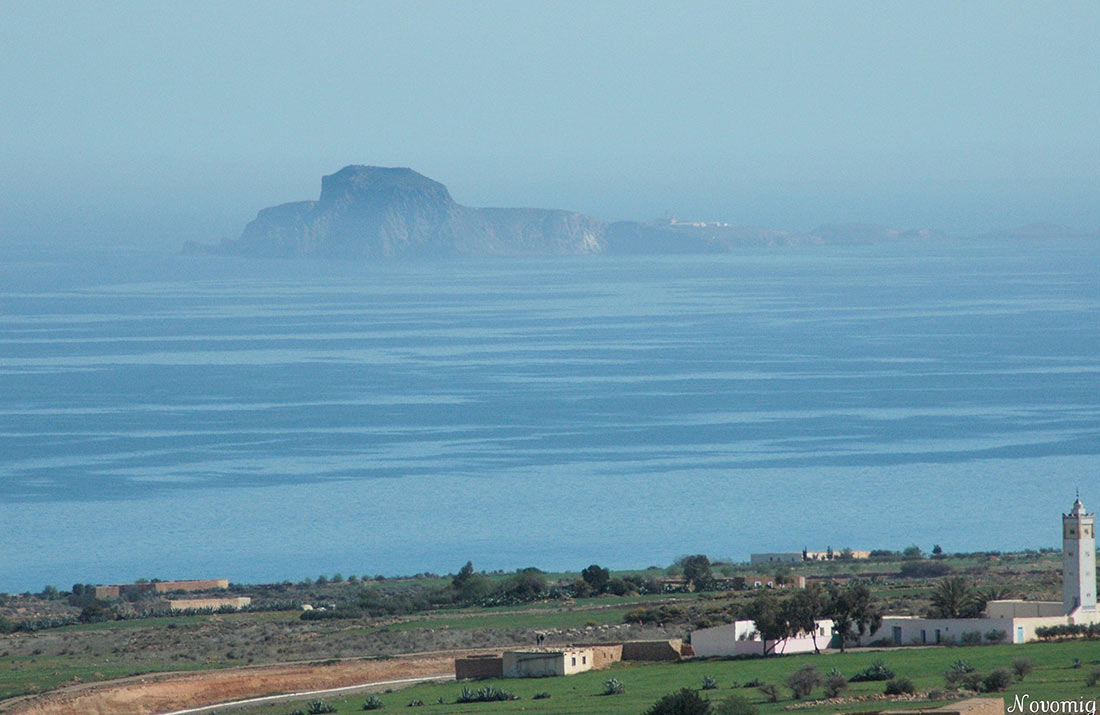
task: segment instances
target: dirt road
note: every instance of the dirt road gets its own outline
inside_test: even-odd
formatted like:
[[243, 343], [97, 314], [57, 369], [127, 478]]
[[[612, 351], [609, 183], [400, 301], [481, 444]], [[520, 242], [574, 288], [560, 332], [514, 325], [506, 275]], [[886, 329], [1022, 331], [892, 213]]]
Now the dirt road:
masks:
[[279, 693], [291, 693], [340, 688], [376, 683], [383, 688], [386, 681], [426, 679], [453, 676], [453, 658], [480, 651], [417, 654], [384, 659], [350, 660], [321, 665], [302, 664], [261, 666], [210, 671], [145, 676], [69, 688], [7, 705], [4, 711], [23, 715], [142, 715], [176, 711]]

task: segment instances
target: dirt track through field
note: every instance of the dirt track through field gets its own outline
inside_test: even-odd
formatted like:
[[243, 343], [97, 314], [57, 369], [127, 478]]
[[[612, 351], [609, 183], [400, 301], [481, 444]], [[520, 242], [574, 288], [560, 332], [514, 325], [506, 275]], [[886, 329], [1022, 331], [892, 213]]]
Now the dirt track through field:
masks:
[[343, 661], [325, 665], [275, 665], [167, 675], [151, 675], [61, 690], [15, 704], [9, 712], [24, 715], [147, 715], [153, 713], [164, 713], [268, 695], [361, 686], [366, 690], [372, 684], [387, 685], [382, 681], [429, 679], [454, 675], [454, 657], [482, 651], [423, 654], [382, 659]]

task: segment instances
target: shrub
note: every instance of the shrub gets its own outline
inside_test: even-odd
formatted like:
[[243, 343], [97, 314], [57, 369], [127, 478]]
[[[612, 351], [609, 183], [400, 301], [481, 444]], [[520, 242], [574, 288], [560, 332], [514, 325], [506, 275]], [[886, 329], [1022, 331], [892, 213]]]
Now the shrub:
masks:
[[367, 698], [367, 699], [361, 709], [365, 711], [382, 709], [384, 705], [383, 701], [376, 696], [372, 695]]
[[961, 641], [964, 645], [980, 645], [982, 642], [982, 633], [978, 631], [970, 631], [962, 634]]
[[1008, 688], [1012, 683], [1014, 679], [1012, 674], [1007, 668], [999, 668], [994, 670], [985, 677], [982, 682], [982, 691], [991, 693], [1000, 692]]
[[644, 715], [708, 715], [711, 711], [709, 702], [694, 691], [688, 688], [684, 688], [677, 692], [665, 695], [646, 711]]
[[1096, 686], [1099, 681], [1100, 683], [1100, 668], [1094, 668], [1089, 674], [1086, 679], [1086, 687], [1092, 687]]
[[1017, 658], [1013, 660], [1012, 666], [1017, 679], [1022, 682], [1034, 669], [1034, 662], [1027, 658]]
[[329, 713], [333, 713], [337, 712], [337, 709], [322, 699], [309, 702], [307, 709], [307, 715], [323, 715]]
[[895, 672], [887, 666], [880, 660], [876, 660], [872, 664], [849, 679], [850, 682], [886, 681], [895, 677]]
[[824, 684], [826, 697], [831, 698], [836, 698], [844, 690], [848, 687], [848, 681], [844, 676], [837, 674], [831, 674], [825, 678]]
[[962, 659], [957, 659], [944, 674], [945, 681], [950, 685], [956, 685], [962, 680], [964, 676], [975, 671], [974, 667]]
[[884, 691], [886, 695], [910, 695], [916, 693], [916, 688], [912, 680], [908, 678], [901, 677], [889, 681], [886, 685]]
[[810, 695], [814, 689], [822, 683], [822, 677], [817, 668], [812, 665], [806, 665], [788, 675], [785, 682], [788, 688], [790, 688], [795, 699], [801, 699]]
[[769, 702], [777, 702], [779, 693], [778, 688], [776, 685], [768, 683], [764, 683], [756, 687], [758, 690], [768, 698]]
[[951, 566], [946, 563], [935, 561], [912, 561], [901, 564], [900, 572], [900, 576], [907, 578], [935, 578], [944, 576], [952, 571]]
[[490, 686], [474, 691], [464, 686], [456, 702], [458, 703], [491, 702], [519, 700], [518, 696], [504, 690]]
[[758, 678], [754, 678], [745, 682], [742, 687], [749, 688], [758, 688], [766, 683]]
[[741, 696], [736, 695], [732, 695], [719, 702], [711, 704], [711, 711], [712, 715], [758, 715], [758, 709], [747, 699]]
[[945, 699], [945, 695], [944, 691], [937, 689], [932, 689], [927, 694], [927, 699], [933, 701]]
[[419, 699], [414, 699], [409, 702], [407, 707], [419, 707], [424, 706], [424, 702]]
[[986, 641], [992, 644], [1003, 642], [1007, 635], [1006, 631], [998, 629], [992, 629], [985, 634]]
[[984, 678], [981, 673], [974, 671], [962, 676], [959, 682], [960, 686], [975, 692], [981, 692], [983, 688], [983, 684]]
[[533, 699], [537, 700], [542, 699], [547, 699], [551, 698], [551, 693], [543, 691], [544, 692], [539, 692], [534, 695]]
[[603, 695], [616, 695], [625, 693], [625, 687], [623, 683], [616, 678], [611, 678], [604, 682], [604, 688]]
[[1070, 666], [1074, 669], [1079, 669], [1082, 667], [1082, 663], [1080, 659], [1078, 658], [1074, 658]]
[[703, 676], [701, 688], [703, 690], [710, 690], [718, 688], [717, 680], [710, 676]]

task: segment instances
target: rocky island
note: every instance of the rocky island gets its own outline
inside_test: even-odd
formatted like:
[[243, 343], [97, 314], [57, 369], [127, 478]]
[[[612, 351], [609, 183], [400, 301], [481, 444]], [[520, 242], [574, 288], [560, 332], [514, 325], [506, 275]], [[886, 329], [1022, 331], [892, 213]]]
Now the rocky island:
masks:
[[[194, 255], [223, 255], [274, 258], [302, 257], [369, 260], [392, 258], [434, 258], [454, 256], [537, 256], [541, 255], [723, 253], [745, 248], [830, 244], [905, 243], [945, 239], [945, 234], [928, 228], [905, 230], [870, 224], [825, 224], [807, 234], [711, 221], [679, 221], [670, 217], [649, 222], [607, 222], [576, 212], [554, 209], [468, 207], [455, 202], [445, 186], [408, 168], [351, 165], [323, 178], [319, 200], [294, 202], [263, 209], [237, 239], [226, 239], [215, 245], [187, 242], [183, 252]], [[998, 234], [998, 238], [1078, 235], [1066, 228], [1043, 225], [1041, 231], [1032, 227]]]

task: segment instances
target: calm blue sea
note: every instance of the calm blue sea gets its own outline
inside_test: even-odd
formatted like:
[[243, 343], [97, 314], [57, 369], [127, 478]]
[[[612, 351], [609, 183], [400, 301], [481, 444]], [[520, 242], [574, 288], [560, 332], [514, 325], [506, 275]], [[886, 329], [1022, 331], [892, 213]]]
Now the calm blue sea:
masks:
[[510, 260], [364, 266], [321, 262], [260, 262], [150, 255], [6, 256], [0, 264], [0, 591], [38, 590], [42, 585], [217, 576], [244, 583], [329, 574], [401, 574], [454, 571], [469, 558], [480, 568], [665, 565], [686, 552], [744, 559], [753, 551], [942, 545], [947, 551], [1057, 546], [1060, 520], [1078, 485], [1087, 507], [1100, 505], [1100, 246], [1084, 244], [1001, 246], [964, 244], [900, 248], [811, 249], [724, 256]]

